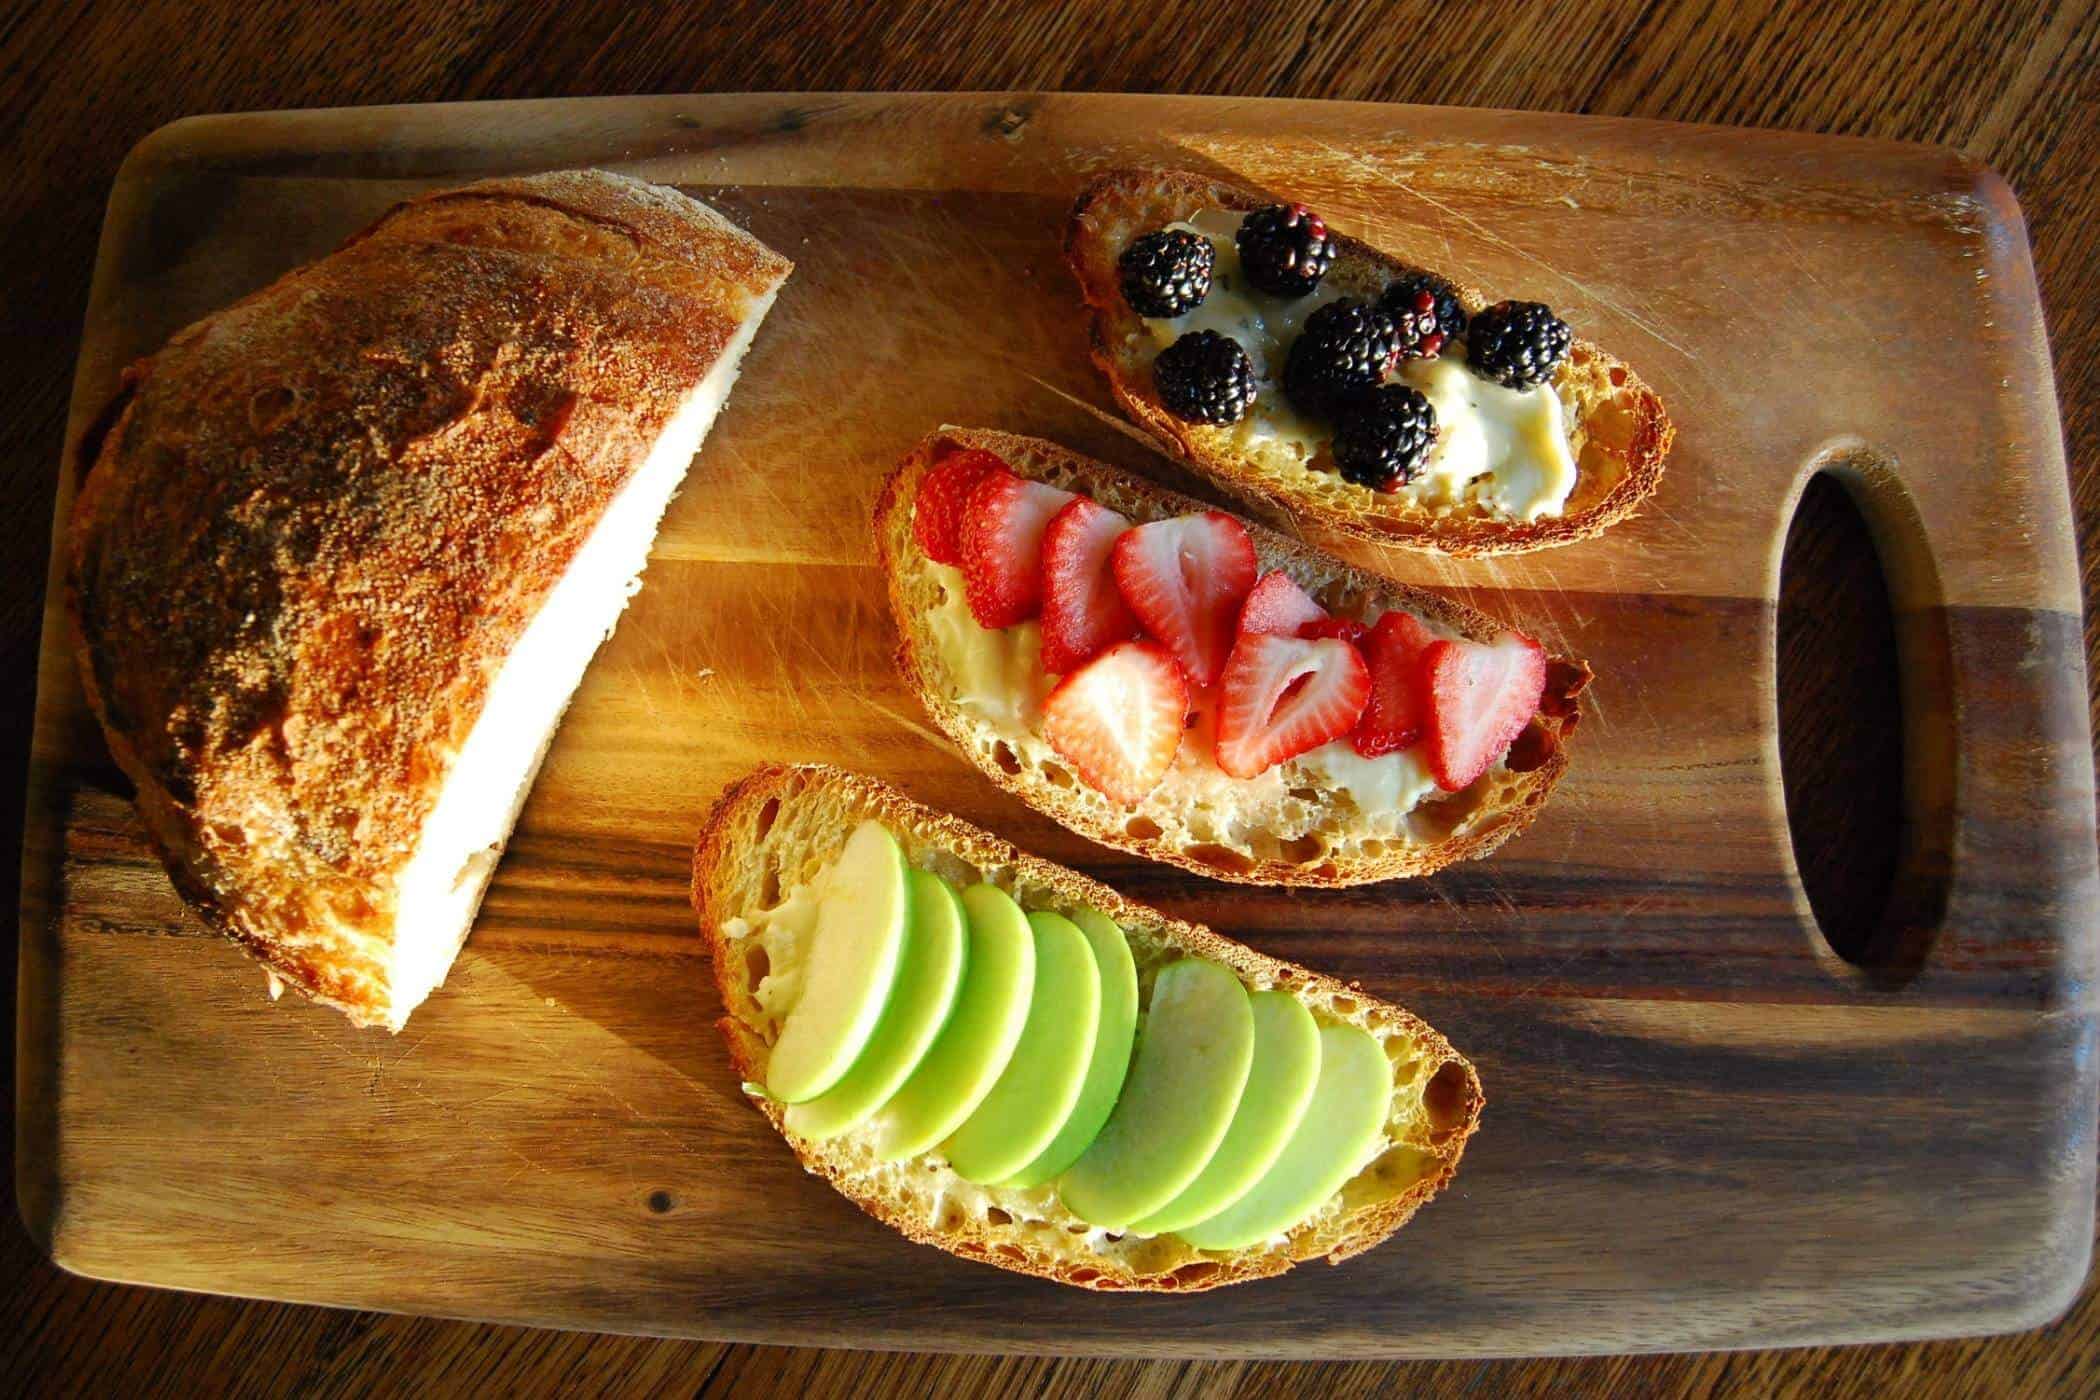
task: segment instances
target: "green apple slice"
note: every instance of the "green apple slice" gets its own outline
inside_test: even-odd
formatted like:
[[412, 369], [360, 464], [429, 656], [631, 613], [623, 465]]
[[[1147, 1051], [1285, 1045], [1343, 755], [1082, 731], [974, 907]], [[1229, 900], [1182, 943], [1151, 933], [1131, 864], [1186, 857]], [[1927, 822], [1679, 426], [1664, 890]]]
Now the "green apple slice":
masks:
[[1027, 918], [1009, 896], [989, 884], [978, 884], [962, 894], [969, 939], [964, 978], [948, 1022], [911, 1075], [874, 1120], [874, 1149], [879, 1160], [896, 1161], [924, 1152], [950, 1135], [982, 1102], [1008, 1064], [1028, 1018], [1035, 977], [1035, 939]]
[[1282, 1154], [1253, 1188], [1216, 1216], [1176, 1231], [1185, 1242], [1204, 1250], [1235, 1250], [1283, 1234], [1312, 1214], [1362, 1167], [1378, 1140], [1388, 1116], [1392, 1090], [1392, 1067], [1379, 1043], [1360, 1028], [1338, 1025], [1320, 1028], [1321, 1068], [1310, 1106]]
[[1250, 995], [1254, 1029], [1253, 1059], [1247, 1083], [1228, 1131], [1200, 1175], [1165, 1207], [1130, 1227], [1143, 1234], [1164, 1234], [1212, 1217], [1236, 1201], [1260, 1181], [1288, 1145], [1313, 1096], [1321, 1061], [1320, 1031], [1306, 1006], [1287, 991], [1269, 990]]
[[1044, 1151], [1003, 1184], [1016, 1187], [1033, 1187], [1049, 1181], [1070, 1167], [1096, 1138], [1114, 1107], [1128, 1073], [1138, 1007], [1138, 987], [1134, 961], [1123, 931], [1105, 916], [1091, 910], [1081, 910], [1072, 919], [1088, 941], [1100, 977], [1099, 1024], [1092, 1056], [1077, 1102]]
[[1159, 972], [1123, 1094], [1099, 1136], [1061, 1180], [1060, 1192], [1066, 1206], [1086, 1222], [1117, 1231], [1169, 1204], [1202, 1171], [1228, 1130], [1249, 1074], [1254, 1034], [1249, 996], [1235, 974], [1216, 964], [1189, 957]]
[[1087, 939], [1071, 921], [1055, 913], [1037, 912], [1027, 915], [1034, 935], [1036, 973], [1030, 1010], [1019, 1041], [999, 1079], [970, 1116], [942, 1146], [952, 1168], [966, 1180], [981, 1183], [1000, 1181], [1031, 1161], [1055, 1135], [1076, 1104], [1091, 1060], [1099, 1022], [1100, 979]]
[[897, 839], [872, 819], [861, 823], [850, 835], [838, 859], [822, 877], [816, 920], [807, 953], [802, 992], [785, 1019], [768, 1061], [766, 1087], [771, 1097], [792, 1105], [822, 1095], [847, 1073], [872, 1036], [894, 985], [909, 913], [907, 867]]
[[881, 1108], [908, 1079], [936, 1039], [953, 1009], [964, 971], [966, 947], [963, 908], [955, 889], [939, 876], [914, 868], [908, 873], [910, 914], [906, 941], [890, 1001], [868, 1043], [847, 1073], [822, 1096], [786, 1109], [786, 1127], [806, 1139], [823, 1140], [852, 1130]]

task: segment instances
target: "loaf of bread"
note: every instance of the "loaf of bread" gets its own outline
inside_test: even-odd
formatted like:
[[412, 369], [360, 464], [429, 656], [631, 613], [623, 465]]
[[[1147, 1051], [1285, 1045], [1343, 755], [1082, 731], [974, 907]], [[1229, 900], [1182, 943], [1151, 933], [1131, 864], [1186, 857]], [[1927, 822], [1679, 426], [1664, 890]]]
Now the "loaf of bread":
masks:
[[402, 203], [334, 252], [187, 328], [126, 374], [119, 395], [80, 448], [86, 475], [69, 527], [66, 593], [85, 691], [175, 884], [192, 907], [286, 984], [364, 1024], [398, 1029], [451, 966], [569, 695], [635, 589], [657, 527], [791, 264], [713, 211], [677, 191], [598, 171], [488, 181]]
[[[1133, 806], [1123, 806], [1076, 778], [1067, 762], [1026, 726], [994, 724], [966, 692], [972, 687], [943, 647], [942, 623], [957, 614], [948, 571], [925, 555], [913, 533], [913, 508], [921, 479], [945, 453], [975, 447], [997, 454], [1016, 474], [1085, 494], [1140, 524], [1210, 507], [1047, 441], [995, 431], [947, 427], [922, 440], [888, 479], [876, 505], [874, 529], [899, 637], [898, 667], [940, 730], [996, 784], [1079, 833], [1109, 846], [1217, 878], [1255, 884], [1342, 886], [1422, 874], [1489, 853], [1531, 822], [1568, 766], [1567, 744], [1580, 716], [1578, 696], [1591, 677], [1584, 662], [1550, 660], [1541, 708], [1504, 757], [1469, 787], [1398, 810], [1355, 801], [1298, 759], [1285, 762], [1280, 783], [1241, 783], [1230, 788], [1171, 792], [1167, 783]], [[1384, 610], [1403, 609], [1455, 635], [1486, 643], [1505, 625], [1457, 602], [1370, 574], [1256, 524], [1249, 527], [1261, 573], [1281, 569], [1331, 612], [1363, 621]]]
[[[1066, 229], [1066, 253], [1091, 313], [1092, 356], [1122, 409], [1158, 443], [1263, 514], [1295, 528], [1308, 526], [1412, 548], [1457, 555], [1513, 554], [1589, 538], [1629, 515], [1657, 488], [1674, 431], [1661, 401], [1627, 365], [1587, 339], [1576, 339], [1553, 378], [1576, 475], [1572, 490], [1557, 513], [1518, 519], [1474, 500], [1432, 504], [1354, 485], [1286, 439], [1243, 431], [1247, 424], [1218, 425], [1187, 422], [1166, 411], [1154, 387], [1151, 364], [1160, 347], [1121, 293], [1117, 259], [1134, 239], [1210, 210], [1240, 213], [1283, 202], [1220, 180], [1190, 172], [1140, 169], [1109, 172], [1091, 182], [1077, 200]], [[1373, 303], [1395, 278], [1434, 270], [1336, 234], [1336, 255], [1322, 285]], [[1491, 299], [1476, 289], [1451, 283], [1468, 314], [1480, 312]], [[1282, 394], [1273, 381], [1261, 393]]]
[[[1485, 1102], [1476, 1072], [1441, 1035], [1407, 1012], [1347, 985], [1252, 951], [1201, 926], [1174, 920], [1069, 870], [1030, 856], [960, 820], [915, 803], [884, 783], [827, 767], [768, 767], [747, 776], [722, 796], [695, 845], [692, 893], [725, 1011], [719, 1026], [753, 1103], [781, 1131], [804, 1165], [873, 1216], [915, 1240], [1000, 1267], [1097, 1290], [1194, 1291], [1271, 1276], [1312, 1258], [1338, 1263], [1383, 1242], [1451, 1179]], [[766, 918], [837, 856], [856, 825], [871, 818], [900, 840], [907, 863], [961, 884], [989, 881], [1029, 912], [1097, 911], [1122, 928], [1134, 958], [1144, 999], [1161, 967], [1189, 954], [1225, 966], [1250, 989], [1283, 988], [1301, 1000], [1319, 1024], [1358, 1026], [1378, 1041], [1393, 1069], [1391, 1108], [1368, 1157], [1333, 1197], [1285, 1235], [1234, 1250], [1202, 1251], [1173, 1234], [1115, 1233], [1090, 1226], [1066, 1209], [1054, 1183], [1025, 1188], [976, 1185], [960, 1177], [936, 1150], [899, 1162], [881, 1162], [867, 1127], [813, 1143], [790, 1130], [786, 1109], [759, 1090], [780, 1028], [757, 994], [768, 973]]]

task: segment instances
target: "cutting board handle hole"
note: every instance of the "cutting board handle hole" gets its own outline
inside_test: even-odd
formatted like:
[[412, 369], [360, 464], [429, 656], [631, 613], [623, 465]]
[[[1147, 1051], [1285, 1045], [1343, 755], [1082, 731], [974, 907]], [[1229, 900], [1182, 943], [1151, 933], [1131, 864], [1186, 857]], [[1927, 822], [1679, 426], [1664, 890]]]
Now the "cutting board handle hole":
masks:
[[1795, 864], [1820, 936], [1833, 954], [1864, 974], [1870, 984], [1890, 990], [1908, 983], [1928, 958], [1944, 914], [1952, 814], [1951, 666], [1943, 601], [1918, 515], [1890, 460], [1862, 446], [1849, 445], [1824, 453], [1812, 466], [1791, 518], [1780, 564], [1776, 634], [1777, 722], [1786, 813]]

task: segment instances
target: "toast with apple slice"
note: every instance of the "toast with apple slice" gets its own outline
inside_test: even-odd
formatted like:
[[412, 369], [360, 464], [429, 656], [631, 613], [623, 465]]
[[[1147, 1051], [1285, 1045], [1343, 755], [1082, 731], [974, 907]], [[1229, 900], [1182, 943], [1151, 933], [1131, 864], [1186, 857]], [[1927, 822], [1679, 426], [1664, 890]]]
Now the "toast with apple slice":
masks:
[[1091, 313], [1092, 356], [1124, 411], [1157, 442], [1269, 517], [1416, 549], [1458, 555], [1514, 554], [1590, 538], [1632, 513], [1657, 488], [1674, 430], [1659, 398], [1630, 367], [1533, 302], [1497, 302], [1407, 260], [1330, 231], [1312, 211], [1194, 172], [1141, 169], [1103, 173], [1080, 194], [1066, 228], [1066, 253]]
[[1488, 853], [1531, 821], [1565, 770], [1588, 666], [1547, 655], [1535, 642], [1476, 610], [1356, 569], [1304, 545], [1041, 439], [949, 427], [921, 441], [885, 483], [873, 527], [899, 637], [898, 667], [941, 731], [997, 785], [1094, 841], [1217, 878], [1256, 884], [1343, 886], [1421, 874]]
[[[867, 778], [828, 767], [772, 767], [749, 774], [720, 798], [695, 846], [691, 892], [726, 1013], [718, 1023], [748, 1095], [803, 1162], [867, 1213], [914, 1239], [962, 1257], [1088, 1289], [1192, 1292], [1273, 1275], [1314, 1257], [1338, 1263], [1384, 1241], [1451, 1179], [1485, 1102], [1476, 1071], [1441, 1035], [1401, 1008], [1148, 908]], [[1101, 1033], [1095, 1054], [1110, 1070], [1100, 1108], [1053, 1163], [987, 1184], [956, 1166], [968, 1131], [931, 1146], [886, 1150], [898, 1116], [916, 1116], [929, 1100], [927, 1064], [951, 1065], [975, 963], [933, 1041], [890, 1102], [804, 1132], [813, 1099], [790, 1105], [766, 1091], [777, 1046], [806, 1044], [817, 984], [854, 984], [829, 962], [869, 942], [869, 930], [832, 920], [827, 901], [853, 914], [890, 907], [880, 893], [835, 884], [863, 846], [883, 846], [914, 880], [964, 892], [972, 910], [998, 905], [1065, 930], [1083, 920], [1116, 948], [1121, 974], [1099, 955], [1104, 985], [1119, 975], [1133, 986], [1120, 1040]], [[1302, 1064], [1293, 1090], [1257, 1025], [1253, 1053], [1230, 1088], [1225, 1125], [1197, 1143], [1198, 1119], [1156, 1142], [1133, 1137], [1140, 1111], [1148, 1038], [1165, 1045], [1171, 1019], [1210, 1014], [1166, 989], [1202, 979], [1225, 996], [1286, 1013], [1319, 1038], [1314, 1082]], [[925, 1005], [925, 984], [898, 972], [885, 1017]], [[1329, 1084], [1351, 1069], [1371, 1077], [1342, 1123]], [[1173, 1190], [1173, 1210], [1135, 1199], [1173, 1157], [1185, 1188], [1152, 1181], [1152, 1198]], [[1131, 1050], [1129, 1009], [1142, 1001], [1145, 1030]], [[1045, 1083], [1038, 1059], [1026, 1071], [1031, 1091]], [[1264, 1147], [1248, 1121], [1275, 1127]], [[1010, 1065], [1026, 1053], [1007, 1045]]]

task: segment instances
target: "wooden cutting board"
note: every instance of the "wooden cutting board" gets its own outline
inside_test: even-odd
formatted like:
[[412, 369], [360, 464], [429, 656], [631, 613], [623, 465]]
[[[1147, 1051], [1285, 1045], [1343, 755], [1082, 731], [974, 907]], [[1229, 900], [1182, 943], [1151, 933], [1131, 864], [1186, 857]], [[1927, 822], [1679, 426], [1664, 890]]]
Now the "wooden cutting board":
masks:
[[[2094, 1198], [2094, 809], [2075, 555], [2051, 377], [2020, 212], [1998, 179], [1944, 150], [1638, 122], [1307, 102], [964, 95], [652, 98], [232, 116], [180, 123], [149, 138], [119, 175], [105, 229], [72, 412], [77, 431], [128, 360], [420, 190], [491, 174], [591, 163], [677, 184], [725, 209], [799, 264], [663, 531], [642, 592], [583, 684], [452, 979], [395, 1039], [265, 995], [260, 971], [204, 930], [171, 893], [79, 698], [56, 611], [47, 619], [26, 859], [21, 988], [20, 1194], [29, 1223], [70, 1270], [167, 1286], [578, 1327], [861, 1346], [1155, 1354], [1410, 1355], [1769, 1345], [2016, 1329], [2054, 1314], [2086, 1272]], [[1572, 774], [1535, 828], [1494, 857], [1429, 880], [1324, 894], [1230, 888], [1093, 848], [1000, 795], [936, 739], [897, 678], [865, 521], [877, 481], [914, 439], [944, 420], [1038, 433], [1175, 480], [1107, 414], [1058, 246], [1064, 208], [1090, 170], [1140, 160], [1198, 166], [1307, 198], [1341, 227], [1488, 287], [1543, 300], [1641, 368], [1681, 430], [1659, 497], [1606, 539], [1513, 561], [1462, 565], [1349, 549], [1399, 577], [1459, 589], [1598, 669]], [[1413, 1006], [1479, 1062], [1491, 1105], [1455, 1186], [1395, 1240], [1357, 1261], [1193, 1299], [1094, 1297], [909, 1245], [808, 1176], [740, 1096], [710, 1024], [718, 1012], [685, 896], [688, 842], [721, 787], [761, 760], [827, 760], [870, 772], [1131, 893]], [[1782, 538], [1802, 484], [1826, 466], [1853, 485], [1888, 559], [1906, 673], [1911, 840], [1893, 930], [1870, 970], [1837, 959], [1814, 927], [1790, 853], [1775, 740], [1774, 603]]]

